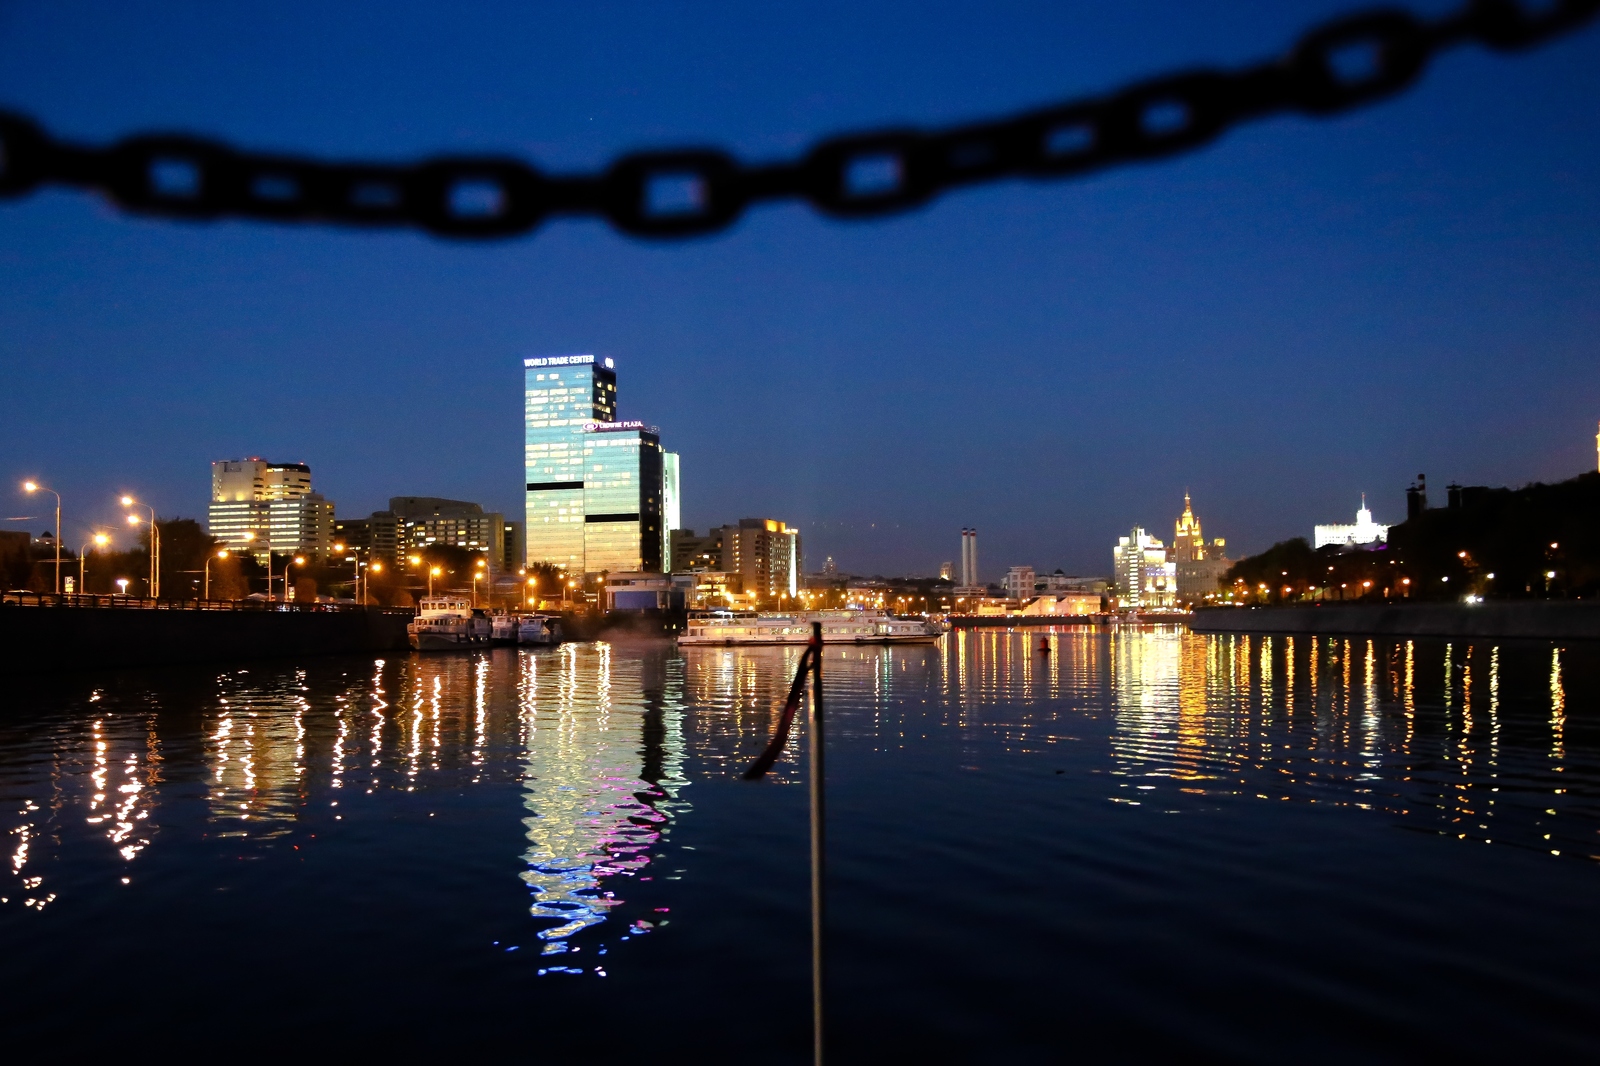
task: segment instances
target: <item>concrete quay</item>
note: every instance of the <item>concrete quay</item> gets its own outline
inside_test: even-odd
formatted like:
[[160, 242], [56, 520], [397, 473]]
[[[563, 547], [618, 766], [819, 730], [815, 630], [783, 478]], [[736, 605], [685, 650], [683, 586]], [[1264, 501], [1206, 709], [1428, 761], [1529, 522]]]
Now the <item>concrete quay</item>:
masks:
[[1600, 640], [1600, 601], [1545, 601], [1525, 600], [1476, 603], [1433, 603], [1339, 604], [1201, 608], [1195, 611], [1189, 626], [1196, 633], [1300, 634], [1464, 638], [1526, 638], [1546, 640]]
[[415, 612], [372, 607], [250, 604], [247, 609], [225, 604], [130, 602], [111, 605], [89, 604], [109, 597], [72, 598], [7, 593], [0, 601], [0, 675], [38, 674], [319, 655], [404, 651], [409, 648], [405, 626]]

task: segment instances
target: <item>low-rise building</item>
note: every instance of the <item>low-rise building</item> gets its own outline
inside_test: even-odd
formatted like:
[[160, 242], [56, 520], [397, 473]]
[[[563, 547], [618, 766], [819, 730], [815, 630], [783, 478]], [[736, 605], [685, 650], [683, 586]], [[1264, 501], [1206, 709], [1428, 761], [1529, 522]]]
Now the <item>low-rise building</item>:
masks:
[[1102, 597], [1099, 593], [1069, 592], [1057, 595], [1049, 594], [1037, 597], [1023, 605], [1018, 612], [1021, 616], [1034, 617], [1079, 617], [1100, 614], [1103, 606]]

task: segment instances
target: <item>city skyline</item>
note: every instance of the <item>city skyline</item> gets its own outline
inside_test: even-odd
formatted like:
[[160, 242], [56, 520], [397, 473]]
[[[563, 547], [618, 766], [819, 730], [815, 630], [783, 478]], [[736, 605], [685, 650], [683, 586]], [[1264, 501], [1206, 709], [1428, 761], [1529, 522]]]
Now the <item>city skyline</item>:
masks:
[[[397, 492], [430, 492], [517, 514], [519, 415], [506, 367], [531, 351], [591, 351], [627, 362], [631, 384], [690, 464], [681, 524], [700, 529], [739, 514], [781, 514], [805, 532], [810, 550], [855, 572], [935, 571], [963, 524], [984, 529], [985, 556], [1099, 571], [1105, 544], [1191, 489], [1240, 555], [1345, 514], [1362, 490], [1379, 520], [1397, 520], [1405, 484], [1420, 469], [1444, 483], [1507, 485], [1559, 480], [1590, 467], [1600, 386], [1593, 176], [1600, 159], [1593, 30], [1521, 58], [1464, 49], [1441, 59], [1405, 96], [1336, 120], [1276, 119], [1233, 132], [1197, 155], [1061, 184], [1012, 183], [948, 196], [925, 210], [857, 226], [791, 207], [764, 208], [718, 237], [669, 247], [631, 241], [591, 223], [561, 223], [526, 241], [466, 246], [411, 234], [156, 222], [111, 212], [79, 193], [47, 192], [2, 206], [0, 349], [20, 404], [0, 428], [0, 475], [42, 478], [65, 493], [68, 521], [114, 519], [121, 492], [152, 498], [163, 514], [203, 516], [206, 499], [187, 471], [218, 456], [260, 454], [313, 464], [326, 496], [363, 515]], [[753, 159], [781, 156], [835, 129], [991, 115], [1192, 63], [1236, 63], [1275, 52], [1329, 5], [1244, 5], [1225, 18], [1166, 2], [1099, 10], [1011, 9], [999, 14], [868, 7], [840, 35], [789, 9], [608, 18], [603, 10], [538, 16], [506, 7], [483, 29], [425, 32], [419, 14], [392, 16], [385, 48], [368, 48], [369, 20], [287, 6], [269, 28], [243, 11], [144, 14], [46, 6], [12, 8], [0, 52], [0, 97], [68, 138], [103, 139], [148, 129], [193, 129], [238, 143], [325, 154], [409, 158], [432, 151], [511, 152], [553, 170], [589, 168], [628, 149], [705, 138]]]

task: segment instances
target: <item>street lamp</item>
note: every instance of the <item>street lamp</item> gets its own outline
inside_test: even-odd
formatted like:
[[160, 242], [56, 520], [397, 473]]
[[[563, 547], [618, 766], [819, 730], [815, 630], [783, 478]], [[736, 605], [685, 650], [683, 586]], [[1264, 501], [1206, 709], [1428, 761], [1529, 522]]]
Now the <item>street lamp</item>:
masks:
[[429, 571], [429, 577], [428, 594], [431, 599], [434, 593], [434, 578], [442, 574], [442, 568], [438, 566], [434, 566]]
[[115, 581], [119, 588], [120, 592], [123, 596], [127, 596], [127, 588], [130, 582], [128, 578], [120, 578]]
[[55, 594], [61, 595], [61, 498], [59, 493], [32, 480], [23, 482], [23, 491], [30, 495], [40, 491], [49, 492], [56, 497], [55, 528]]
[[80, 569], [78, 581], [78, 592], [81, 596], [86, 590], [85, 577], [85, 559], [86, 553], [91, 544], [97, 547], [103, 547], [108, 544], [110, 539], [108, 535], [102, 532], [96, 532], [90, 542], [80, 547], [79, 555]]
[[[203, 566], [204, 574], [203, 599], [209, 601], [209, 565], [213, 557], [208, 555]], [[224, 548], [216, 552], [214, 557], [220, 559], [228, 557], [230, 553], [228, 549]]]
[[[487, 560], [480, 558], [475, 565], [475, 570], [472, 577], [473, 584], [472, 588], [473, 606], [477, 606], [476, 600], [478, 583], [479, 579], [487, 576]], [[490, 605], [492, 608], [492, 601]]]
[[[157, 525], [154, 508], [149, 505], [140, 503], [131, 496], [124, 495], [121, 500], [123, 507], [141, 507], [148, 511], [151, 534], [150, 563], [150, 573], [149, 586], [151, 598], [159, 598], [160, 546], [159, 529]], [[129, 525], [137, 525], [140, 520], [137, 515], [128, 515]]]
[[[286, 603], [290, 601], [290, 565], [305, 566], [305, 558], [302, 556], [295, 556], [291, 559], [286, 561], [283, 573], [284, 591], [283, 601]], [[270, 582], [269, 584], [269, 597], [270, 595]]]

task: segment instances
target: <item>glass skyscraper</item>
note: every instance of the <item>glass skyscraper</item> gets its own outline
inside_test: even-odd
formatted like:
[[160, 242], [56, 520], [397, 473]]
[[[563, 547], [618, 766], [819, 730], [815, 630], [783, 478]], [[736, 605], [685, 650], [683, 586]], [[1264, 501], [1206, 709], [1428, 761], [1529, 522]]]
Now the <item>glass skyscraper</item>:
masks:
[[586, 355], [525, 358], [526, 562], [550, 562], [574, 574], [663, 570], [663, 455], [657, 431], [639, 422], [618, 422], [616, 376], [612, 360]]

